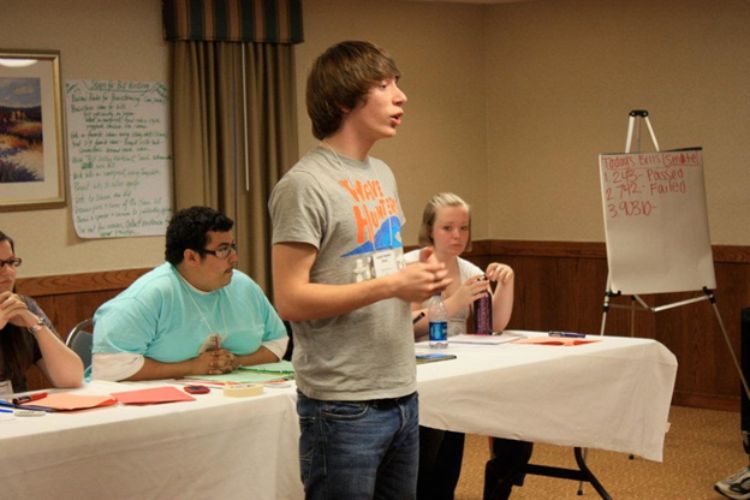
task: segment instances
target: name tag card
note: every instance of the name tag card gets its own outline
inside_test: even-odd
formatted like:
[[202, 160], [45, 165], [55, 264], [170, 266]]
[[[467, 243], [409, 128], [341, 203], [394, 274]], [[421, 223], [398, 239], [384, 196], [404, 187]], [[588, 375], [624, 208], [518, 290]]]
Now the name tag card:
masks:
[[395, 251], [391, 249], [392, 250], [384, 250], [373, 253], [373, 266], [374, 276], [378, 278], [387, 276], [398, 272], [401, 268], [399, 265], [399, 260]]

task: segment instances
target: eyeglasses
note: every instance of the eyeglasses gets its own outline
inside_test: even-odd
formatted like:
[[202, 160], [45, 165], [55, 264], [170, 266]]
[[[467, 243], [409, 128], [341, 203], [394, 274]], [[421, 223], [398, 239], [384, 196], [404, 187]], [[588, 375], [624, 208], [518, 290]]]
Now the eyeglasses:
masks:
[[216, 257], [221, 259], [225, 259], [229, 257], [232, 252], [237, 252], [237, 246], [235, 242], [229, 245], [225, 245], [221, 246], [215, 250], [202, 249], [202, 253], [214, 255]]
[[4, 268], [7, 264], [10, 267], [19, 267], [22, 263], [23, 262], [21, 258], [10, 258], [12, 259], [4, 260], [0, 260], [0, 269]]

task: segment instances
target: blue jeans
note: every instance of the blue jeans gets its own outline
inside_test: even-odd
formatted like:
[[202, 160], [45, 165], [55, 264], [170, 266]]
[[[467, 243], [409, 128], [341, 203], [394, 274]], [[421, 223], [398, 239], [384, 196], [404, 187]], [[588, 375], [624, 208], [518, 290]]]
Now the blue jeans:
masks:
[[298, 392], [297, 411], [299, 416], [301, 433], [299, 447], [301, 474], [307, 500], [330, 499], [355, 500], [378, 499], [409, 500], [415, 499], [419, 451], [418, 411], [418, 398], [416, 393], [395, 399], [364, 401], [326, 401], [311, 399]]

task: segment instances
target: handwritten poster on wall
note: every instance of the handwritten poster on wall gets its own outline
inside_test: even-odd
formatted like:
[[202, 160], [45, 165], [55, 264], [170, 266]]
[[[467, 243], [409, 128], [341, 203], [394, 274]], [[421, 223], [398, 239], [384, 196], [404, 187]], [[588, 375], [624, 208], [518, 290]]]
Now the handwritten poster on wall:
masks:
[[703, 172], [702, 149], [689, 149], [648, 153], [622, 154], [603, 154], [599, 156], [599, 164], [611, 290], [628, 294], [659, 293], [701, 290], [704, 286], [714, 290], [716, 286], [709, 232]]
[[164, 235], [171, 212], [171, 154], [169, 146], [168, 115], [168, 98], [166, 84], [155, 82], [85, 80], [69, 80], [65, 86], [70, 186], [75, 230], [81, 238], [100, 238], [155, 235]]

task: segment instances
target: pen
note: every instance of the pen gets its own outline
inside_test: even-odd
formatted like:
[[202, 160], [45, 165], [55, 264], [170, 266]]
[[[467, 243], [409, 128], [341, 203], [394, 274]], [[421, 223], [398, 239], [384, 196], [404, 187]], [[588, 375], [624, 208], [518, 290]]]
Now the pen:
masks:
[[15, 405], [21, 405], [29, 402], [38, 400], [47, 397], [48, 394], [45, 392], [39, 392], [41, 393], [36, 393], [23, 396], [17, 398], [13, 398], [12, 402]]
[[420, 321], [424, 316], [425, 318], [425, 313], [426, 312], [422, 311], [412, 320], [413, 324], [413, 325]]
[[14, 411], [10, 409], [8, 409], [0, 408], [0, 413], [14, 413]]
[[547, 334], [552, 337], [556, 337], [579, 338], [585, 338], [587, 334], [574, 332], [555, 331], [551, 331]]

